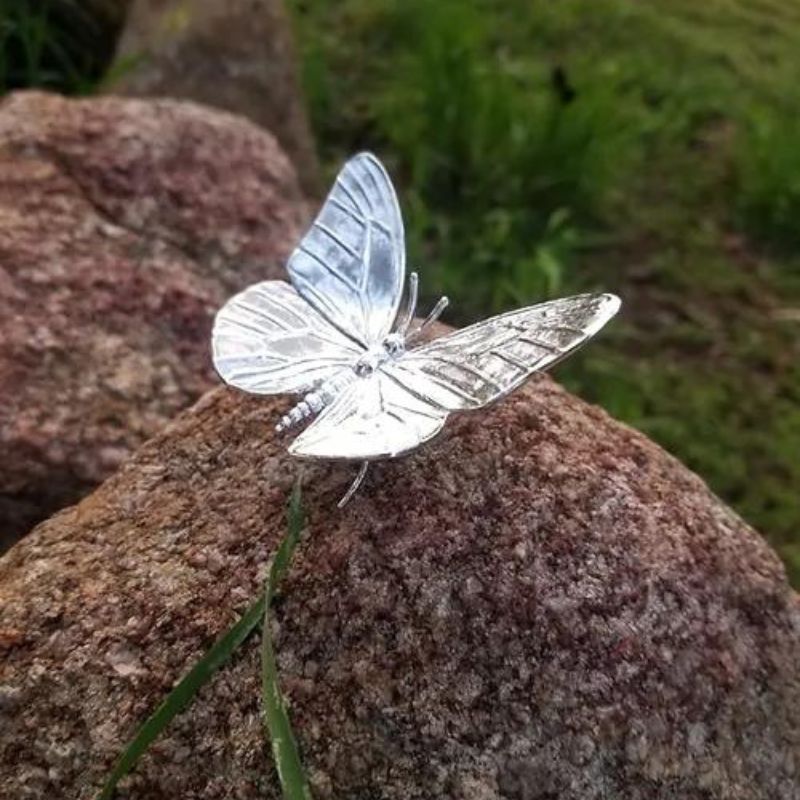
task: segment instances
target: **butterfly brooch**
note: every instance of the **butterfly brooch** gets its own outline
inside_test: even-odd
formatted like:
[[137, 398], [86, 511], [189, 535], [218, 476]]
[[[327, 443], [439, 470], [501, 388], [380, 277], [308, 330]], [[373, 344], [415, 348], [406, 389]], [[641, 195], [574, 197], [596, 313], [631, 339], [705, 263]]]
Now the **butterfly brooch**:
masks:
[[533, 374], [558, 362], [598, 332], [620, 307], [620, 300], [612, 294], [583, 294], [504, 313], [426, 343], [418, 343], [422, 333], [449, 304], [442, 297], [423, 322], [415, 323], [418, 288], [418, 273], [410, 273], [405, 306], [400, 310], [405, 278], [405, 249], [403, 224], [397, 197], [386, 170], [375, 156], [364, 152], [346, 162], [314, 222], [288, 260], [289, 283], [278, 280], [259, 282], [231, 298], [217, 313], [212, 334], [213, 364], [224, 382], [254, 394], [295, 394], [303, 397], [275, 426], [280, 433], [317, 416], [288, 447], [289, 454], [300, 458], [361, 461], [360, 471], [339, 504], [343, 506], [360, 486], [370, 461], [401, 456], [429, 441], [441, 431], [450, 413], [481, 408], [509, 394]]

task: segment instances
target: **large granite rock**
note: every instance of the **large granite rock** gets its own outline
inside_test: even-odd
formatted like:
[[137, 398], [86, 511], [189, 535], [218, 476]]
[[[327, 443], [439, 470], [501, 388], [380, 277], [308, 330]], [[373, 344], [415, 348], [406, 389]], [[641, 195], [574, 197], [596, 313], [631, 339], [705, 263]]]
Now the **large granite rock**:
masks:
[[187, 103], [105, 99], [73, 101], [38, 93], [19, 93], [0, 103], [0, 486], [0, 547], [58, 508], [75, 501], [113, 471], [126, 456], [208, 388], [213, 379], [207, 352], [212, 312], [232, 290], [256, 279], [283, 274], [283, 261], [303, 225], [305, 210], [294, 172], [272, 137], [244, 120]]
[[[374, 466], [361, 493], [341, 512], [334, 505], [352, 476], [352, 468], [322, 465], [304, 469], [309, 527], [286, 582], [276, 630], [281, 676], [316, 797], [366, 800], [411, 798], [608, 800], [797, 800], [800, 775], [800, 613], [778, 559], [761, 538], [709, 493], [701, 481], [649, 441], [541, 378], [488, 412], [455, 418], [437, 443], [404, 460]], [[177, 419], [91, 496], [39, 526], [0, 560], [0, 797], [19, 798], [90, 798], [123, 744], [178, 678], [257, 593], [268, 557], [284, 531], [284, 504], [299, 467], [269, 431], [286, 402], [249, 398], [219, 388]], [[259, 727], [257, 642], [251, 640], [145, 758], [120, 798], [278, 798], [279, 792]]]
[[274, 134], [293, 162], [305, 190], [312, 195], [319, 190], [318, 163], [300, 87], [290, 20], [280, 0], [132, 0], [118, 45], [116, 60], [119, 76], [110, 82], [110, 89], [116, 93], [186, 98], [246, 116]]

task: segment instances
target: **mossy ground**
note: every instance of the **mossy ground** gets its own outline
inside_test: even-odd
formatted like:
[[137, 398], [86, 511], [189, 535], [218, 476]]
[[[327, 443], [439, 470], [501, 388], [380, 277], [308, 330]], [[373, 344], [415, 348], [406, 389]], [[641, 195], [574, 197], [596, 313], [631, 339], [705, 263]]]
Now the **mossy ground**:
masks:
[[456, 322], [552, 294], [599, 287], [618, 292], [625, 299], [624, 313], [595, 344], [557, 370], [559, 379], [657, 440], [696, 471], [779, 549], [795, 582], [800, 582], [800, 164], [799, 94], [795, 86], [800, 63], [800, 2], [796, 0], [669, 0], [566, 0], [560, 3], [394, 0], [292, 1], [312, 113], [323, 156], [331, 171], [352, 151], [370, 146], [387, 158], [402, 187], [412, 258], [431, 294], [444, 289], [454, 296]]

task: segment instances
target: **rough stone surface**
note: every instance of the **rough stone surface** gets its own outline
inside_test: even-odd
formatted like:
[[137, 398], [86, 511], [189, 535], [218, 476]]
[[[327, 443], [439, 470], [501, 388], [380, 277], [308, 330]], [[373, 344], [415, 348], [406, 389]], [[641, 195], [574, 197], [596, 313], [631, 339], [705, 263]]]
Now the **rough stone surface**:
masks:
[[[317, 798], [381, 799], [646, 800], [797, 800], [800, 775], [800, 615], [778, 559], [758, 535], [713, 497], [699, 479], [646, 439], [541, 378], [487, 412], [454, 418], [439, 441], [406, 459], [374, 466], [361, 493], [341, 512], [334, 506], [354, 472], [343, 466], [310, 466], [304, 471], [309, 524], [277, 607], [276, 641], [283, 684]], [[269, 430], [285, 404], [217, 389], [180, 417], [92, 495], [41, 525], [0, 561], [0, 797], [89, 799], [123, 743], [176, 680], [255, 595], [268, 557], [284, 529], [283, 506], [298, 468]], [[120, 798], [278, 798], [277, 785], [259, 729], [257, 643], [251, 640], [144, 759]]]
[[197, 101], [245, 116], [274, 133], [294, 164], [305, 190], [312, 195], [319, 189], [318, 167], [314, 145], [300, 89], [290, 22], [280, 0], [133, 0], [118, 44], [117, 63], [123, 66], [121, 76], [110, 84], [113, 92], [134, 95], [179, 97]]
[[212, 384], [208, 342], [212, 312], [230, 291], [256, 279], [281, 275], [284, 258], [301, 230], [305, 209], [292, 168], [272, 137], [243, 120], [188, 103], [106, 99], [73, 101], [38, 93], [19, 93], [0, 103], [0, 508], [0, 546], [65, 504], [73, 502], [109, 474], [128, 454]]

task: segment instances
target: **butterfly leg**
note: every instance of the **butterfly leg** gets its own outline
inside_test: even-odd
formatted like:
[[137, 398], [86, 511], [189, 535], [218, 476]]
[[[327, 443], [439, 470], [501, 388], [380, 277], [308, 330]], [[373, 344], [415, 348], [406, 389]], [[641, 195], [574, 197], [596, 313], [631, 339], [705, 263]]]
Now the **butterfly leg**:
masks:
[[418, 283], [419, 285], [418, 275], [415, 271], [409, 274], [409, 290], [406, 310], [402, 319], [396, 331], [404, 336], [413, 320], [416, 309], [418, 297]]
[[345, 494], [340, 500], [337, 505], [340, 508], [344, 507], [354, 495], [363, 482], [369, 465], [369, 461], [363, 461], [355, 478]]

